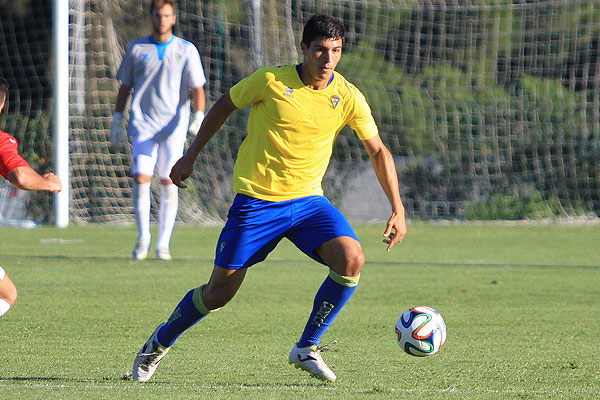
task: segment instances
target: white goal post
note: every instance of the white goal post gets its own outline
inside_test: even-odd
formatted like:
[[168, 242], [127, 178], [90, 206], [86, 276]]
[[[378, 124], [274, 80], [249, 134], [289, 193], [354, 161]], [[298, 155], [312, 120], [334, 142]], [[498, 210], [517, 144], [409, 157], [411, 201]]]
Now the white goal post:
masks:
[[[54, 196], [55, 206], [55, 226], [62, 228], [68, 227], [69, 221], [69, 126], [69, 9], [69, 1], [61, 0], [54, 0], [54, 18], [53, 22], [54, 32], [54, 50], [55, 66], [54, 99], [55, 103], [54, 116], [55, 171], [62, 183], [62, 191]], [[71, 0], [71, 2], [82, 2], [82, 0]]]

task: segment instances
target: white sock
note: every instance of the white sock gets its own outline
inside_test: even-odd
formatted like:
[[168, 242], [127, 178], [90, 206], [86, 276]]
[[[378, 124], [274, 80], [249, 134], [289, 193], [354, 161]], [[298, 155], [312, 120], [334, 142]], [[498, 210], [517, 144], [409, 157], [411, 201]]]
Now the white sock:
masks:
[[151, 237], [150, 228], [150, 216], [151, 200], [150, 195], [151, 183], [150, 182], [142, 184], [135, 183], [133, 192], [134, 200], [134, 207], [136, 218], [139, 236], [140, 239], [148, 240], [149, 241]]
[[10, 307], [11, 307], [9, 303], [2, 299], [0, 299], [0, 316], [4, 315], [5, 313], [9, 311]]
[[163, 185], [161, 183], [160, 188], [161, 199], [159, 209], [159, 238], [156, 247], [159, 248], [169, 249], [169, 245], [176, 218], [178, 206], [178, 187], [173, 184]]

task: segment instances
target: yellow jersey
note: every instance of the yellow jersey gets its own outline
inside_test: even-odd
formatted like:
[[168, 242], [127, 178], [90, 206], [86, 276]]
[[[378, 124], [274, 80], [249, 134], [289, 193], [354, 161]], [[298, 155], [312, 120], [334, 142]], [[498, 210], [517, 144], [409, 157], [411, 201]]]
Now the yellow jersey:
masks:
[[339, 73], [334, 72], [333, 78], [327, 87], [321, 90], [314, 90], [304, 86], [295, 64], [279, 67], [267, 67], [258, 69], [255, 73], [239, 82], [230, 89], [231, 100], [238, 109], [252, 105], [247, 125], [247, 135], [240, 147], [234, 169], [234, 192], [269, 201], [281, 201], [313, 195], [323, 195], [321, 183], [330, 160], [334, 142], [341, 129], [346, 125], [350, 126], [362, 141], [377, 136], [378, 130], [368, 105], [362, 93]]

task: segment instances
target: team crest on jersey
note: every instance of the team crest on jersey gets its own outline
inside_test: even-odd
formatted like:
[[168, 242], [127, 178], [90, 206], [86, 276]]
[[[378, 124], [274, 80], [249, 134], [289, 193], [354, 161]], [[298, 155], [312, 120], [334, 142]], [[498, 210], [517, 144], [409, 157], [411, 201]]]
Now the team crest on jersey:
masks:
[[294, 98], [293, 92], [295, 91], [291, 88], [289, 87], [288, 86], [283, 94], [283, 95], [290, 98]]
[[340, 100], [340, 97], [336, 95], [332, 95], [330, 98], [334, 109], [336, 108]]

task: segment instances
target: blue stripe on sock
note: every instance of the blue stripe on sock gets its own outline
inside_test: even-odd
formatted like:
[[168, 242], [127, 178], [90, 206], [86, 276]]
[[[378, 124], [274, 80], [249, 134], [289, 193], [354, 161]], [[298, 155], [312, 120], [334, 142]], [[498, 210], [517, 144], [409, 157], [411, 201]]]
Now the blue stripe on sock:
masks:
[[318, 345], [322, 337], [355, 291], [356, 286], [351, 287], [340, 285], [328, 276], [325, 280], [315, 296], [312, 313], [309, 318], [303, 333], [298, 343], [298, 347], [307, 347], [313, 345]]
[[157, 340], [160, 345], [167, 347], [172, 346], [180, 335], [189, 328], [194, 325], [208, 314], [204, 314], [200, 313], [194, 304], [193, 299], [193, 294], [196, 289], [192, 289], [186, 294], [174, 310], [166, 324], [160, 328], [157, 334]]

